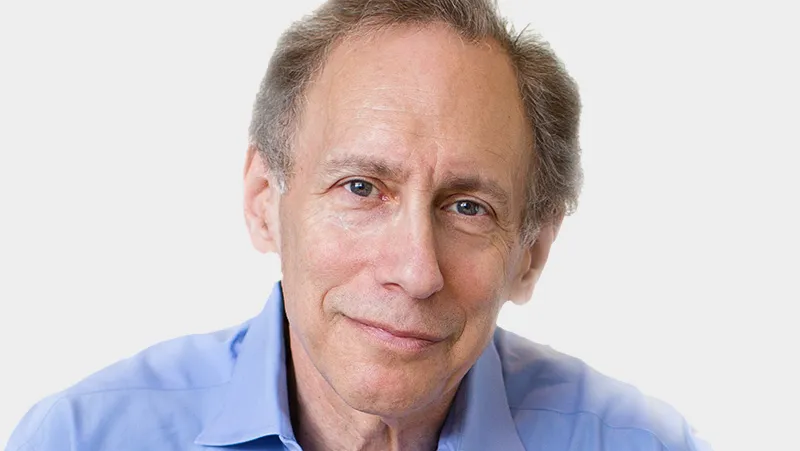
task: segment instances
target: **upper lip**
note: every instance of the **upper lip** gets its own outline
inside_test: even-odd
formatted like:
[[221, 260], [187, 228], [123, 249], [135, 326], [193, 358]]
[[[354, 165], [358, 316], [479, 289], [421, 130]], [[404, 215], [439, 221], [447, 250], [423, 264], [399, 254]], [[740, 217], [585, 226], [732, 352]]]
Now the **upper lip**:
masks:
[[438, 342], [444, 339], [436, 335], [421, 331], [411, 330], [406, 330], [398, 329], [388, 325], [367, 320], [352, 318], [355, 321], [370, 327], [381, 329], [399, 338], [409, 338], [423, 340], [433, 342]]

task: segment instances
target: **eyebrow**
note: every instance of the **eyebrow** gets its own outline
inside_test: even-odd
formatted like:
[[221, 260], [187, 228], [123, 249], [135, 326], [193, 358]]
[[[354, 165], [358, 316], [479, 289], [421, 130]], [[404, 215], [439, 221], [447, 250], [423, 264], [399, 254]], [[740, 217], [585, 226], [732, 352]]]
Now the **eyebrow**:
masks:
[[507, 208], [510, 202], [508, 193], [496, 181], [484, 178], [477, 175], [464, 175], [448, 174], [445, 178], [444, 188], [450, 191], [485, 193], [494, 198], [495, 202], [504, 208]]
[[404, 180], [408, 174], [402, 168], [385, 160], [373, 157], [358, 155], [347, 155], [328, 160], [322, 165], [321, 172], [326, 175], [350, 175], [354, 173], [367, 175], [383, 179]]

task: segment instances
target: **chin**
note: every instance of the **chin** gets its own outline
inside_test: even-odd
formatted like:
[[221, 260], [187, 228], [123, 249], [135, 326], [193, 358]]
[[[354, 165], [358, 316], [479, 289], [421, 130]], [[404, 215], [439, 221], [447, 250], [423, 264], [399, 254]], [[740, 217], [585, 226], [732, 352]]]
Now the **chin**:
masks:
[[[404, 416], [424, 409], [442, 398], [444, 394], [444, 383], [434, 383], [435, 379], [424, 376], [422, 372], [416, 372], [407, 368], [387, 368], [379, 364], [348, 365], [346, 370], [339, 374], [338, 380], [331, 381], [334, 389], [341, 398], [352, 408], [359, 411], [387, 418]], [[437, 379], [443, 382], [442, 378]]]

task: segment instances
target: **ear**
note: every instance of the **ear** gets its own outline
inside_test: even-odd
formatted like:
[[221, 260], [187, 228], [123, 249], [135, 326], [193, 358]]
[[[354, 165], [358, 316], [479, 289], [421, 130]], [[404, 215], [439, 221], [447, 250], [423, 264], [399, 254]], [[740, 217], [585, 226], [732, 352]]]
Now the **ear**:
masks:
[[275, 252], [279, 254], [280, 244], [279, 221], [278, 210], [281, 194], [278, 187], [255, 147], [251, 145], [248, 149], [244, 169], [244, 215], [246, 224], [252, 243], [256, 250], [263, 253]]
[[523, 251], [523, 255], [519, 265], [519, 272], [512, 285], [510, 300], [518, 305], [522, 305], [528, 302], [532, 296], [534, 288], [543, 270], [549, 256], [551, 247], [557, 236], [563, 220], [563, 215], [551, 223], [544, 225], [539, 232], [533, 244]]

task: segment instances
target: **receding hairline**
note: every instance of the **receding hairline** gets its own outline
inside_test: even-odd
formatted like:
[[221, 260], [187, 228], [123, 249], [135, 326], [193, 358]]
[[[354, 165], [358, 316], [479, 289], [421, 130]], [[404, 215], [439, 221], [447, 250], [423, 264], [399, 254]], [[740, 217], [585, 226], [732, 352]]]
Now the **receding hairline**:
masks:
[[[525, 125], [529, 125], [525, 104], [525, 100], [520, 89], [518, 70], [513, 61], [509, 49], [501, 42], [493, 36], [481, 36], [474, 39], [467, 39], [457, 28], [442, 20], [413, 23], [402, 22], [398, 23], [373, 25], [369, 24], [358, 25], [352, 30], [344, 34], [329, 44], [313, 71], [303, 85], [298, 94], [295, 113], [293, 138], [288, 149], [293, 154], [297, 149], [297, 141], [308, 113], [307, 108], [311, 92], [320, 82], [330, 67], [330, 63], [335, 53], [344, 49], [347, 54], [358, 51], [363, 45], [369, 45], [386, 36], [387, 33], [409, 31], [413, 32], [444, 31], [446, 35], [456, 38], [465, 46], [471, 46], [475, 48], [485, 48], [489, 51], [501, 56], [510, 72], [510, 82], [513, 87], [513, 95], [517, 101], [515, 105], [517, 112]], [[523, 126], [525, 147], [531, 151], [531, 159], [536, 151], [534, 132], [529, 126]], [[287, 179], [291, 178], [291, 174], [287, 174]]]

